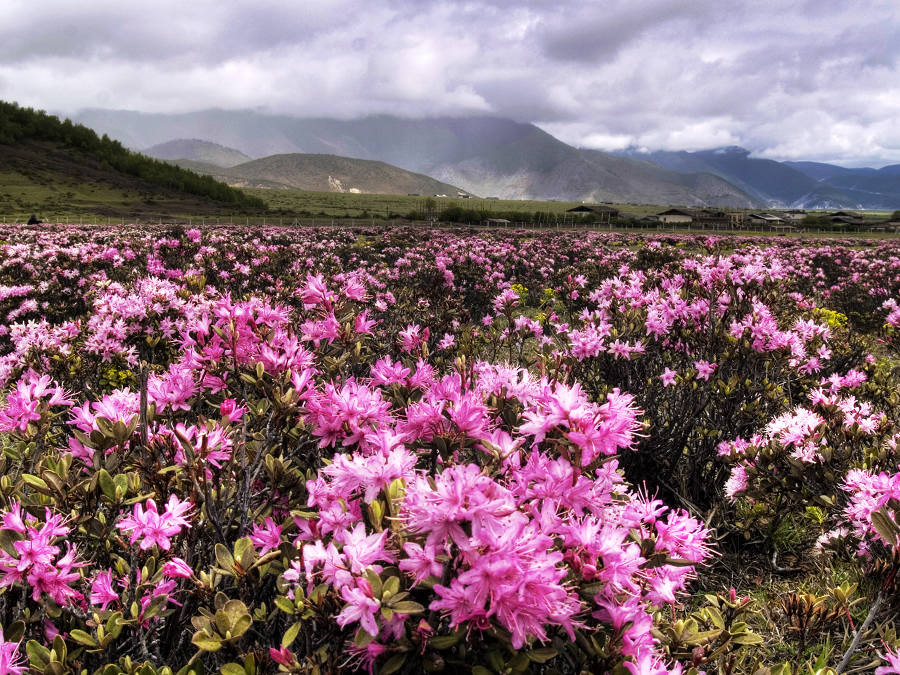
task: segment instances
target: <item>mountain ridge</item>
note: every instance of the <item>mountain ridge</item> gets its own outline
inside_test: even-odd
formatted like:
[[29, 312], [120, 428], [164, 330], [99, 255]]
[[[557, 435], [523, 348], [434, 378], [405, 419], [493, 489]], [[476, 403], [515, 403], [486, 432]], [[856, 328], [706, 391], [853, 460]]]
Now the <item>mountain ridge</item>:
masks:
[[862, 209], [893, 210], [900, 206], [900, 165], [888, 165], [880, 169], [866, 168], [853, 169], [820, 162], [791, 161], [785, 162], [753, 157], [751, 152], [736, 145], [708, 150], [694, 151], [665, 151], [643, 152], [629, 149], [617, 154], [646, 160], [676, 171], [706, 171], [719, 176], [744, 190], [767, 206], [777, 208], [830, 209]]
[[142, 150], [143, 154], [162, 160], [172, 160], [189, 159], [224, 168], [234, 166], [252, 160], [252, 157], [236, 149], [200, 139], [175, 139], [148, 147]]
[[534, 125], [495, 117], [439, 117], [415, 119], [379, 115], [352, 120], [265, 115], [250, 111], [228, 111], [216, 110], [169, 115], [93, 110], [79, 113], [78, 120], [123, 141], [144, 147], [178, 138], [201, 138], [258, 157], [292, 153], [340, 155], [351, 158], [380, 161], [457, 186], [474, 194], [512, 198], [668, 203], [697, 206], [718, 205], [753, 208], [761, 203], [716, 175], [685, 176], [638, 160], [618, 158], [608, 153], [578, 149], [559, 140]]
[[753, 156], [748, 150], [735, 146], [690, 152], [680, 151], [638, 152], [632, 149], [614, 153], [569, 146], [533, 124], [496, 117], [433, 117], [417, 119], [378, 115], [354, 119], [304, 118], [247, 111], [210, 110], [170, 115], [92, 109], [81, 112], [78, 120], [126, 143], [146, 147], [180, 138], [196, 138], [222, 145], [254, 158], [293, 153], [334, 155], [383, 162], [457, 186], [474, 194], [512, 198], [631, 202], [696, 206], [724, 206], [754, 208], [811, 208], [892, 209], [900, 207], [900, 164], [877, 169], [851, 169], [822, 163], [777, 161]]

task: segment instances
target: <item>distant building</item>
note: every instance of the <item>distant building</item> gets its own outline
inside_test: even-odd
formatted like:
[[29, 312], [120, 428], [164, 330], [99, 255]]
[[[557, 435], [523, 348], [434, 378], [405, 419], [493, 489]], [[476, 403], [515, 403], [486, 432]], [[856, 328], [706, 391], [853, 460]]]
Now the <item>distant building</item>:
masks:
[[769, 213], [749, 213], [746, 219], [749, 226], [753, 229], [769, 229], [774, 226], [784, 224], [784, 219]]
[[794, 222], [799, 222], [805, 219], [807, 215], [807, 211], [800, 209], [790, 209], [779, 213], [784, 220]]
[[744, 224], [744, 213], [728, 212], [715, 208], [704, 208], [700, 209], [690, 208], [672, 208], [656, 214], [655, 217], [659, 222], [674, 225], [689, 225], [694, 228], [707, 229], [741, 229]]
[[744, 228], [746, 224], [746, 214], [742, 212], [728, 212], [729, 228], [735, 230], [745, 229]]
[[697, 213], [693, 210], [674, 208], [656, 214], [657, 220], [660, 222], [670, 224], [678, 223], [685, 224], [691, 224], [694, 220]]
[[594, 214], [594, 222], [609, 224], [614, 220], [619, 218], [620, 211], [613, 207], [597, 204], [583, 204], [567, 210], [567, 213], [584, 214]]

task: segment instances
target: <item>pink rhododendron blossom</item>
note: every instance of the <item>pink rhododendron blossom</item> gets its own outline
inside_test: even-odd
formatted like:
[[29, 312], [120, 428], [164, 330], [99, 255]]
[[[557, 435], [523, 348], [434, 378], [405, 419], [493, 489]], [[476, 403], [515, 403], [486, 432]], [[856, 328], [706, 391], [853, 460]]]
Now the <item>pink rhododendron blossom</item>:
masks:
[[143, 503], [135, 503], [132, 516], [121, 519], [116, 527], [125, 532], [131, 532], [130, 543], [134, 544], [141, 538], [140, 545], [141, 550], [146, 550], [155, 545], [159, 546], [162, 550], [168, 550], [171, 546], [171, 538], [181, 533], [182, 528], [191, 526], [183, 516], [191, 509], [191, 503], [180, 500], [173, 494], [169, 498], [164, 511], [160, 514], [154, 499], [148, 499]]

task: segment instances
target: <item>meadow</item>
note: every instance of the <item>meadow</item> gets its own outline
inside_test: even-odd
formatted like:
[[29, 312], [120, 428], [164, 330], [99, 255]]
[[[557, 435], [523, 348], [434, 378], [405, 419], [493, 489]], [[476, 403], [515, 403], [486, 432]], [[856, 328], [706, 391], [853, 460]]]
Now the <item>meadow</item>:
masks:
[[0, 672], [129, 674], [384, 673], [818, 674], [900, 672], [900, 639], [893, 621], [900, 603], [900, 471], [896, 447], [900, 434], [900, 249], [893, 239], [807, 239], [643, 233], [405, 228], [401, 227], [70, 226], [4, 226], [0, 267]]

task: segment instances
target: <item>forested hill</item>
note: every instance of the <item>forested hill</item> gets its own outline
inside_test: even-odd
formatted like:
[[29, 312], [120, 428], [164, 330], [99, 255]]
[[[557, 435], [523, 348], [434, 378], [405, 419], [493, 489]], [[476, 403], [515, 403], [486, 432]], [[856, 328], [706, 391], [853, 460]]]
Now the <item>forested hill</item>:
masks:
[[[265, 209], [265, 202], [215, 180], [129, 150], [105, 135], [100, 137], [90, 128], [45, 113], [0, 100], [0, 154], [14, 155], [13, 148], [34, 143], [49, 143], [54, 151], [64, 151], [71, 154], [74, 161], [91, 161], [118, 173], [137, 179], [142, 182], [169, 191], [206, 199], [236, 208]], [[3, 152], [2, 146], [7, 146], [8, 153]]]

